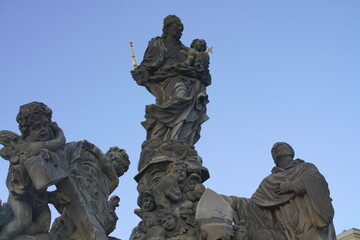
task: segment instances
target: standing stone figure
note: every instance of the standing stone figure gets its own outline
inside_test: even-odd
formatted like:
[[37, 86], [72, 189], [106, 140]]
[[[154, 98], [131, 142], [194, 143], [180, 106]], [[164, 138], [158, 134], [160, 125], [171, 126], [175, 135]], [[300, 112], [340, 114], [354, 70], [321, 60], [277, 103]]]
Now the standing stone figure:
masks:
[[[106, 154], [102, 153], [100, 149], [85, 140], [78, 142], [65, 143], [64, 133], [52, 119], [52, 110], [44, 104], [39, 102], [33, 102], [21, 106], [17, 119], [22, 136], [10, 131], [0, 131], [0, 144], [5, 145], [0, 151], [0, 155], [10, 162], [6, 184], [9, 191], [8, 203], [2, 204], [0, 200], [0, 240], [101, 240], [116, 239], [108, 236], [114, 230], [118, 218], [115, 213], [115, 209], [119, 204], [120, 198], [114, 195], [109, 199], [110, 195], [119, 184], [118, 178], [126, 172], [130, 163], [125, 151], [117, 147], [110, 148]], [[48, 203], [52, 203], [61, 215], [54, 222], [50, 231], [51, 216]], [[52, 185], [56, 185], [56, 190], [48, 193], [47, 188]]]
[[327, 182], [315, 166], [300, 159], [294, 159], [294, 151], [289, 144], [282, 142], [278, 142], [273, 147], [271, 151], [276, 166], [272, 169], [272, 173], [263, 180], [256, 191], [250, 199], [234, 197], [224, 197], [231, 205], [237, 213], [235, 225], [247, 226], [247, 235], [249, 240], [261, 239], [268, 240], [336, 240], [333, 223], [334, 211], [332, 205]]
[[139, 208], [134, 211], [142, 220], [133, 230], [130, 240], [157, 240], [168, 239], [179, 240], [183, 239], [194, 240], [199, 238], [199, 231], [195, 219], [195, 213], [196, 205], [205, 189], [202, 183], [209, 178], [208, 170], [202, 166], [202, 160], [195, 149], [194, 145], [200, 138], [201, 124], [207, 120], [206, 109], [208, 98], [206, 91], [206, 87], [211, 84], [211, 77], [209, 71], [209, 56], [206, 52], [206, 42], [201, 39], [196, 39], [190, 48], [183, 45], [180, 40], [184, 26], [176, 15], [169, 15], [164, 19], [162, 36], [151, 39], [145, 52], [143, 62], [130, 73], [138, 85], [143, 86], [156, 98], [156, 103], [146, 106], [145, 120], [142, 124], [147, 132], [147, 137], [143, 144], [138, 167], [139, 172], [135, 178], [138, 183], [139, 199]]

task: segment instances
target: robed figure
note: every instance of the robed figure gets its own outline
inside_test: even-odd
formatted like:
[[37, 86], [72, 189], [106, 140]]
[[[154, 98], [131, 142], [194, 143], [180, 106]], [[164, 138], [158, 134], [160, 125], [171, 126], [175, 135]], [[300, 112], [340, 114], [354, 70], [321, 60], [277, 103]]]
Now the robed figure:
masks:
[[249, 239], [283, 240], [335, 240], [336, 238], [333, 224], [334, 210], [332, 206], [328, 185], [325, 179], [315, 166], [300, 159], [293, 160], [294, 155], [294, 151], [291, 146], [286, 143], [281, 142], [275, 144], [272, 150], [272, 155], [276, 166], [272, 169], [272, 173], [263, 180], [256, 191], [250, 199], [234, 197], [225, 197], [237, 212], [237, 222], [244, 221], [248, 229], [248, 233]]
[[164, 20], [163, 32], [162, 36], [153, 38], [149, 43], [142, 62], [136, 69], [131, 72], [134, 79], [139, 85], [146, 87], [148, 91], [156, 97], [156, 103], [151, 105], [146, 106], [146, 112], [145, 116], [146, 120], [142, 123], [147, 131], [147, 140], [153, 140], [164, 141], [173, 140], [192, 145], [196, 143], [200, 137], [200, 125], [208, 119], [206, 112], [206, 105], [208, 102], [208, 97], [206, 93], [206, 86], [210, 85], [211, 79], [208, 69], [208, 55], [204, 51], [204, 46], [200, 46], [200, 49], [189, 48], [183, 45], [180, 40], [183, 29], [183, 25], [178, 17], [174, 15], [169, 15]]

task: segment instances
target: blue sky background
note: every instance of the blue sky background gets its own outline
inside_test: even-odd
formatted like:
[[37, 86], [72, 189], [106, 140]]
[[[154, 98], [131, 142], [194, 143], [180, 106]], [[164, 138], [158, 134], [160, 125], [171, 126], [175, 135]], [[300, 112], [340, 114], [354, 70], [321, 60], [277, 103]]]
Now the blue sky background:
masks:
[[[148, 42], [153, 37], [161, 35], [163, 18], [169, 14], [177, 14], [185, 25], [182, 42], [188, 46], [194, 38], [204, 38], [214, 49], [210, 66], [213, 82], [208, 88], [209, 99], [208, 112], [210, 120], [203, 124], [201, 137], [196, 147], [212, 177], [204, 185], [220, 193], [248, 197], [254, 192], [262, 179], [269, 174], [273, 164], [270, 153], [271, 146], [278, 141], [286, 141], [293, 146], [298, 157], [315, 164], [328, 181], [335, 210], [335, 225], [337, 234], [352, 227], [359, 228], [360, 204], [359, 178], [360, 164], [359, 153], [360, 137], [360, 0], [315, 0], [289, 1], [285, 0], [227, 1], [154, 1], [35, 0], [29, 1], [11, 0], [0, 0], [0, 79], [1, 83], [0, 106], [1, 112], [0, 129], [19, 132], [15, 119], [20, 105], [33, 101], [45, 102], [53, 111], [53, 118], [64, 131], [68, 141], [88, 140], [105, 151], [115, 145], [126, 149], [131, 159], [130, 169], [120, 180], [120, 186], [115, 192], [122, 200], [117, 212], [120, 218], [114, 236], [127, 239], [139, 220], [135, 213], [137, 193], [134, 179], [141, 144], [145, 137], [145, 131], [139, 123], [144, 120], [144, 105], [154, 103], [154, 99], [146, 89], [136, 85], [129, 72], [132, 68], [129, 41], [133, 41], [137, 60], [140, 64]], [[0, 199], [6, 201], [8, 193], [4, 183], [9, 162], [0, 160]]]

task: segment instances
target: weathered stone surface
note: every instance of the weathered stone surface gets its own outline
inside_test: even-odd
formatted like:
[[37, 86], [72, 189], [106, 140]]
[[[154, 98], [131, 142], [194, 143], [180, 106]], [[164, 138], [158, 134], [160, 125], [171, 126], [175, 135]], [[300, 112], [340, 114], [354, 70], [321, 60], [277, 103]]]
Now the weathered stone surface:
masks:
[[146, 106], [146, 120], [142, 123], [147, 132], [147, 137], [143, 144], [138, 167], [139, 172], [135, 178], [138, 183], [139, 198], [138, 203], [140, 208], [134, 211], [142, 220], [133, 230], [130, 239], [199, 239], [199, 229], [196, 223], [195, 216], [196, 206], [205, 189], [202, 183], [209, 178], [208, 170], [202, 166], [202, 160], [195, 149], [194, 144], [199, 140], [201, 124], [207, 120], [206, 107], [208, 100], [206, 88], [211, 82], [211, 77], [208, 70], [209, 62], [209, 56], [206, 52], [206, 42], [201, 39], [195, 39], [190, 48], [181, 43], [180, 38], [182, 34], [183, 26], [180, 19], [172, 14], [164, 18], [163, 36], [154, 38], [150, 41], [141, 64], [131, 72], [133, 79], [141, 86], [145, 86], [148, 91], [156, 97], [156, 103]]
[[201, 238], [210, 240], [225, 239], [232, 239], [234, 236], [233, 224], [233, 220], [235, 216], [235, 213], [228, 202], [221, 196], [210, 189], [206, 189], [199, 202], [197, 207], [196, 214], [196, 220], [200, 226], [201, 232]]
[[[37, 101], [21, 106], [17, 119], [22, 136], [10, 131], [0, 131], [0, 143], [5, 146], [0, 151], [0, 155], [10, 162], [10, 166], [6, 183], [9, 190], [9, 199], [7, 203], [0, 205], [0, 240], [23, 240], [27, 239], [42, 240], [105, 240], [109, 239], [108, 235], [115, 229], [117, 218], [115, 211], [120, 199], [115, 195], [109, 199], [110, 195], [119, 184], [118, 178], [126, 172], [130, 163], [125, 151], [116, 147], [111, 148], [105, 155], [94, 145], [85, 140], [80, 142], [65, 143], [65, 137], [61, 129], [51, 119], [53, 111], [44, 104]], [[50, 211], [47, 203], [52, 203], [61, 215], [54, 223], [50, 231]], [[56, 185], [57, 191], [47, 192], [47, 186]]]
[[340, 240], [360, 240], [360, 230], [355, 228], [352, 228], [337, 235], [337, 239]]
[[272, 173], [262, 181], [258, 188], [250, 199], [237, 197], [231, 197], [223, 196], [237, 213], [234, 217], [234, 239], [240, 239], [291, 240], [295, 239], [304, 240], [309, 239], [320, 240], [324, 239], [335, 240], [336, 238], [334, 230], [333, 221], [334, 211], [332, 205], [327, 183], [324, 178], [313, 164], [305, 162], [299, 159], [294, 159], [294, 151], [290, 145], [286, 143], [281, 142], [274, 145], [271, 152], [276, 166], [272, 169]]

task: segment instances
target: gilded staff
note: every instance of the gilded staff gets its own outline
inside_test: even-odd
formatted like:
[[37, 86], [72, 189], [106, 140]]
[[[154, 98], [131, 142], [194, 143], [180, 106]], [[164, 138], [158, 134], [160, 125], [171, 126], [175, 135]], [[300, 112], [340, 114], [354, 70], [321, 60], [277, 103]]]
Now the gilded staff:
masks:
[[132, 53], [132, 64], [134, 69], [138, 68], [137, 67], [137, 65], [134, 52], [133, 46], [133, 42], [131, 40], [130, 42], [130, 46]]

